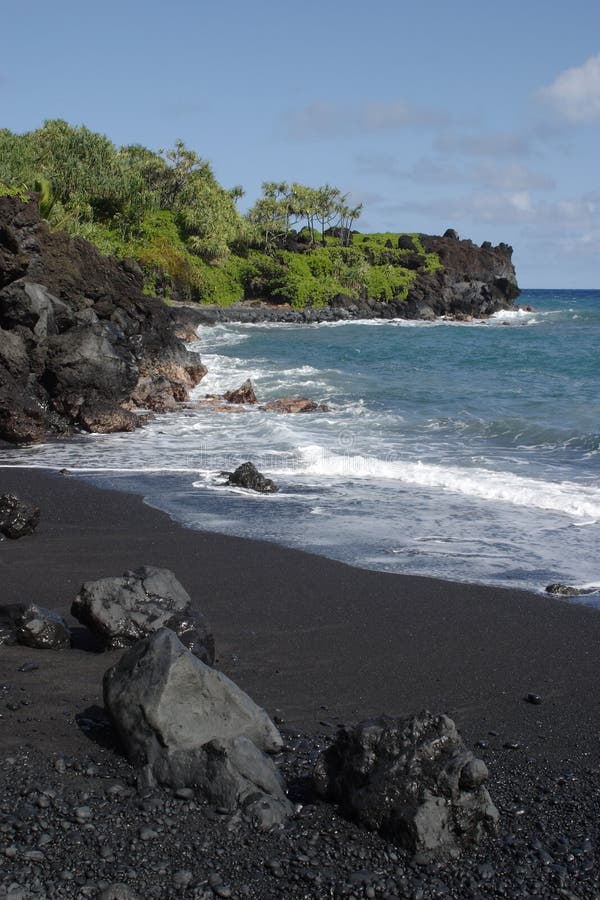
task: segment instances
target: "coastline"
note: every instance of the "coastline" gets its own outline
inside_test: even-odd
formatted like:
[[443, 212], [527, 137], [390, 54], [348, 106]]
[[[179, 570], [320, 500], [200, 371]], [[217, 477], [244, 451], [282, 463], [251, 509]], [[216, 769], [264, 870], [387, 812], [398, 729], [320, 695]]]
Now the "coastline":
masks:
[[[199, 795], [187, 802], [166, 788], [149, 788], [122, 756], [102, 707], [102, 677], [122, 651], [98, 653], [84, 629], [75, 627], [73, 649], [41, 652], [21, 646], [0, 647], [0, 767], [4, 817], [2, 897], [194, 898], [233, 897], [321, 900], [326, 896], [412, 898], [495, 896], [598, 896], [597, 736], [600, 700], [596, 690], [600, 616], [597, 610], [527, 593], [368, 571], [272, 544], [185, 529], [132, 494], [93, 487], [78, 479], [15, 468], [0, 473], [0, 492], [13, 491], [41, 505], [41, 522], [32, 536], [0, 543], [0, 564], [4, 601], [35, 600], [66, 614], [82, 580], [117, 574], [146, 563], [171, 568], [212, 623], [217, 646], [216, 664], [269, 713], [280, 726], [285, 744], [278, 763], [297, 811], [284, 827], [263, 834], [223, 810], [213, 811]], [[417, 867], [398, 846], [342, 817], [337, 807], [316, 799], [308, 784], [317, 757], [332, 742], [337, 726], [384, 713], [408, 716], [424, 707], [454, 717], [465, 742], [488, 766], [490, 794], [500, 813], [499, 835], [490, 836], [455, 860]], [[530, 691], [542, 695], [540, 706], [524, 701]]]
[[[470, 745], [485, 737], [496, 750], [515, 740], [529, 757], [558, 763], [565, 759], [585, 761], [596, 748], [595, 730], [580, 727], [600, 718], [600, 698], [594, 690], [600, 641], [600, 615], [595, 609], [527, 592], [359, 569], [319, 556], [258, 541], [187, 529], [133, 495], [91, 486], [80, 480], [24, 468], [1, 470], [1, 492], [13, 492], [35, 502], [42, 509], [40, 525], [32, 537], [0, 543], [4, 603], [32, 600], [66, 615], [82, 581], [112, 575], [146, 564], [170, 567], [211, 622], [217, 645], [217, 666], [287, 726], [309, 732], [380, 714], [404, 715], [426, 708], [452, 716]], [[101, 704], [101, 676], [119, 654], [91, 653], [82, 629], [75, 629], [77, 649], [52, 654], [21, 647], [2, 648], [0, 679], [27, 684], [33, 707], [0, 725], [2, 749], [30, 743], [51, 750], [70, 744], [83, 749], [90, 741], [73, 725], [73, 717], [91, 703]], [[40, 674], [15, 675], [20, 665], [34, 656]], [[523, 700], [530, 691], [541, 695], [544, 703], [535, 707]], [[67, 709], [65, 721], [55, 707]]]

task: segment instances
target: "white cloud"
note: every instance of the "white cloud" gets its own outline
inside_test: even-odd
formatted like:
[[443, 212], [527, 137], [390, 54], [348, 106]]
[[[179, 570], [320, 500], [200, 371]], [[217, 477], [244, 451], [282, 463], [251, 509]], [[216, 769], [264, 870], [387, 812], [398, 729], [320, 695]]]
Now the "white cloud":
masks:
[[402, 166], [399, 159], [391, 155], [363, 154], [357, 157], [357, 171], [362, 175], [372, 175], [391, 178], [404, 178], [419, 184], [439, 185], [472, 184], [489, 189], [496, 189], [508, 191], [537, 190], [549, 190], [555, 188], [556, 184], [554, 179], [545, 173], [536, 171], [522, 164], [515, 162], [501, 163], [488, 161], [475, 164], [471, 160], [461, 166], [436, 157], [422, 157], [407, 169]]
[[491, 188], [516, 191], [523, 190], [548, 190], [555, 187], [554, 179], [543, 173], [535, 171], [521, 164], [515, 163], [507, 165], [499, 165], [492, 163], [485, 163], [476, 167], [472, 173], [473, 181]]
[[525, 156], [531, 153], [530, 141], [527, 136], [516, 132], [488, 132], [465, 134], [447, 132], [439, 135], [434, 144], [436, 150], [441, 153], [452, 153], [469, 156], [480, 157], [488, 157]]
[[288, 116], [286, 125], [289, 135], [296, 139], [345, 137], [368, 133], [372, 134], [398, 131], [408, 127], [439, 127], [448, 121], [447, 113], [437, 110], [413, 106], [401, 100], [387, 103], [376, 101], [363, 103], [353, 106], [343, 106], [327, 101], [316, 101]]
[[550, 202], [537, 202], [528, 190], [516, 191], [474, 191], [465, 195], [446, 198], [437, 196], [434, 200], [408, 201], [398, 205], [396, 209], [430, 215], [459, 222], [465, 220], [498, 225], [535, 224], [541, 233], [560, 233], [568, 229], [572, 237], [595, 232], [600, 228], [600, 193], [587, 193], [577, 197]]
[[551, 84], [541, 89], [538, 93], [539, 98], [552, 106], [560, 116], [573, 123], [600, 121], [600, 53], [585, 61], [581, 66], [570, 68], [560, 73]]

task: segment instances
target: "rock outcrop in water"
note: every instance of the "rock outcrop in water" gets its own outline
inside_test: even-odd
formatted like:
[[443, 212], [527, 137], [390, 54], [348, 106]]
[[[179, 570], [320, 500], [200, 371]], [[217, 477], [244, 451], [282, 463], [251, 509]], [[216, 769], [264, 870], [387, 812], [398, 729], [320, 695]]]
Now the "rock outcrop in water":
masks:
[[[179, 329], [191, 334], [199, 324], [213, 324], [226, 321], [253, 322], [268, 321], [294, 323], [310, 323], [348, 319], [396, 318], [430, 320], [444, 316], [461, 319], [466, 317], [483, 318], [501, 310], [514, 308], [514, 302], [520, 293], [512, 260], [512, 247], [504, 243], [494, 246], [485, 241], [480, 247], [469, 240], [460, 240], [455, 231], [449, 229], [444, 236], [419, 235], [424, 252], [437, 252], [442, 266], [435, 272], [418, 271], [405, 299], [382, 300], [369, 298], [353, 299], [339, 295], [329, 306], [299, 309], [256, 302], [238, 304], [227, 307], [186, 305], [173, 307], [170, 312]], [[404, 235], [403, 242], [411, 241], [410, 236]]]
[[167, 307], [160, 301], [144, 296], [142, 272], [136, 263], [103, 256], [87, 241], [50, 230], [40, 217], [36, 196], [25, 202], [15, 197], [0, 197], [0, 438], [15, 443], [26, 443], [78, 429], [104, 432], [133, 429], [139, 420], [131, 410], [141, 408], [163, 411], [186, 399], [189, 391], [206, 373], [198, 355], [187, 350], [175, 335]]
[[227, 483], [234, 486], [240, 487], [262, 493], [274, 493], [278, 491], [278, 487], [273, 480], [266, 477], [250, 462], [246, 462], [237, 467], [233, 473], [224, 473], [228, 478]]

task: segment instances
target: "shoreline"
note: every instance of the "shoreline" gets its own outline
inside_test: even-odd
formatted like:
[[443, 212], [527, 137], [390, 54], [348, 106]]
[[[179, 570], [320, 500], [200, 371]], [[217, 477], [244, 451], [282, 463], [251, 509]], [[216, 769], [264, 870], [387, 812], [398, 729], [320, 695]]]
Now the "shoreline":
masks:
[[[102, 483], [94, 478], [94, 473], [108, 474], [96, 469], [84, 470], [80, 468], [61, 467], [50, 465], [33, 465], [25, 463], [8, 464], [0, 462], [0, 488], [2, 479], [2, 472], [20, 470], [35, 471], [51, 477], [73, 477], [82, 484], [100, 491], [104, 491], [127, 495], [141, 500], [145, 508], [166, 516], [171, 522], [185, 530], [219, 537], [237, 539], [261, 545], [305, 554], [309, 557], [330, 561], [361, 572], [430, 580], [455, 587], [466, 586], [493, 590], [508, 591], [555, 599], [557, 595], [549, 594], [542, 586], [538, 588], [508, 585], [498, 582], [445, 578], [429, 573], [406, 573], [362, 565], [302, 547], [298, 547], [269, 539], [194, 527], [186, 524], [168, 511], [150, 502], [144, 493], [138, 490]], [[600, 611], [600, 603], [587, 604], [584, 599], [587, 594], [558, 597], [560, 601], [589, 607]], [[590, 595], [594, 597], [600, 592], [600, 588], [590, 590]]]
[[[283, 828], [260, 834], [236, 815], [213, 810], [198, 793], [188, 803], [166, 788], [149, 788], [122, 755], [102, 706], [102, 676], [123, 651], [98, 652], [84, 628], [73, 628], [73, 648], [61, 652], [0, 645], [0, 777], [5, 815], [0, 853], [4, 853], [0, 897], [188, 897], [209, 900], [212, 896], [322, 900], [325, 896], [411, 898], [495, 896], [598, 896], [598, 797], [600, 790], [596, 724], [600, 719], [600, 694], [596, 691], [600, 626], [598, 610], [532, 594], [358, 569], [325, 558], [260, 542], [186, 529], [133, 494], [93, 487], [78, 479], [14, 468], [0, 472], [0, 492], [12, 491], [39, 504], [42, 518], [34, 534], [0, 544], [3, 602], [35, 601], [67, 614], [82, 581], [112, 575], [146, 564], [170, 568], [211, 622], [218, 650], [215, 664], [267, 711], [281, 729], [285, 747], [277, 762], [297, 810]], [[407, 716], [424, 708], [453, 717], [466, 744], [489, 768], [489, 792], [500, 813], [499, 833], [466, 850], [459, 859], [417, 867], [400, 847], [342, 817], [336, 806], [316, 799], [308, 784], [317, 755], [332, 743], [338, 725], [385, 714]], [[529, 691], [541, 695], [541, 705], [525, 702]]]
[[[41, 506], [41, 522], [33, 536], [0, 543], [5, 603], [31, 600], [66, 614], [82, 582], [149, 564], [171, 568], [212, 624], [217, 646], [217, 665], [266, 709], [291, 727], [314, 732], [325, 719], [329, 727], [379, 714], [404, 715], [425, 708], [451, 715], [469, 743], [485, 738], [500, 749], [505, 741], [518, 741], [528, 755], [547, 759], [586, 758], [596, 746], [595, 734], [581, 731], [581, 722], [600, 719], [600, 697], [594, 693], [600, 644], [600, 617], [597, 609], [529, 592], [362, 569], [316, 555], [260, 541], [188, 529], [147, 504], [138, 495], [92, 486], [78, 479], [20, 467], [0, 471], [0, 492], [14, 492]], [[2, 648], [0, 678], [12, 681], [18, 666], [34, 657], [74, 714], [82, 711], [82, 696], [101, 704], [101, 676], [119, 653], [89, 653], [82, 628], [75, 628], [77, 649], [52, 654], [21, 647]], [[7, 742], [87, 743], [65, 724], [57, 730], [47, 709], [37, 706], [56, 695], [32, 675], [18, 677], [40, 691], [33, 704], [44, 717], [26, 716]], [[523, 700], [532, 690], [543, 697], [542, 705], [534, 708]], [[70, 683], [69, 674], [75, 666], [80, 672], [80, 688]], [[6, 748], [7, 730], [1, 727], [0, 747]]]

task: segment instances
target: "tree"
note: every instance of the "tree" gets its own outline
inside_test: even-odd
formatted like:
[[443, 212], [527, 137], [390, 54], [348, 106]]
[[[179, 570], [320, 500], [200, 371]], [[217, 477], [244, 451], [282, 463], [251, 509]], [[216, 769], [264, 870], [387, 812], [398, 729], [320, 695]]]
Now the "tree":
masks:
[[361, 203], [354, 207], [351, 207], [346, 203], [348, 195], [343, 196], [338, 206], [339, 222], [340, 238], [343, 246], [350, 246], [352, 234], [352, 227], [361, 214], [363, 206]]

